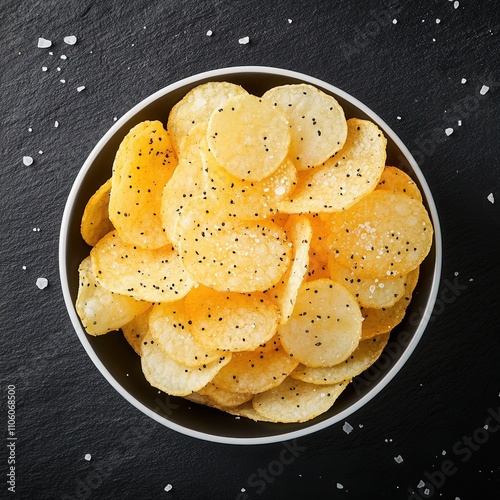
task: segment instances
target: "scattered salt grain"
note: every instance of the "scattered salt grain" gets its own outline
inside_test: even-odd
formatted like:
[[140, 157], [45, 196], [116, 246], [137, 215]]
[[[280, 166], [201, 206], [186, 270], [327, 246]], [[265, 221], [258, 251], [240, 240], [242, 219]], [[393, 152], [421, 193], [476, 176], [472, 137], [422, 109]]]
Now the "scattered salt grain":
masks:
[[455, 9], [458, 9], [459, 5], [460, 5], [459, 2], [460, 1], [454, 1], [454, 4], [453, 5]]
[[285, 194], [285, 190], [286, 191], [284, 186], [278, 186], [275, 190], [275, 194], [279, 196]]
[[241, 38], [238, 40], [239, 44], [248, 44], [250, 40], [248, 36]]
[[489, 87], [485, 85], [483, 85], [480, 90], [480, 94], [483, 95], [484, 95], [489, 91]]
[[113, 117], [113, 121], [117, 121], [117, 117]]
[[48, 280], [45, 278], [38, 278], [36, 282], [36, 286], [40, 289], [43, 289], [47, 287], [48, 285]]
[[22, 267], [23, 270], [26, 270], [27, 268], [24, 264]]
[[459, 274], [458, 270], [457, 272], [456, 270], [454, 273], [454, 276], [458, 276]]
[[397, 116], [397, 120], [401, 120], [401, 116]]
[[53, 56], [54, 54], [51, 50], [49, 53], [50, 56]]
[[337, 483], [337, 485], [336, 485], [338, 489], [343, 489], [344, 487], [341, 483]]
[[435, 22], [437, 23], [435, 24], [440, 24], [441, 21], [438, 17]]
[[75, 45], [77, 41], [77, 37], [73, 35], [68, 36], [64, 37], [63, 41], [67, 44], [70, 45]]
[[59, 67], [56, 68], [57, 71], [61, 71], [61, 68]]
[[77, 92], [79, 92], [83, 91], [86, 87], [84, 86], [80, 86], [78, 87], [77, 88]]
[[457, 126], [462, 126], [462, 120], [458, 120], [457, 124], [459, 125]]
[[59, 122], [56, 120], [54, 123], [54, 127], [57, 128], [59, 127]]
[[43, 72], [45, 72], [49, 69], [45, 66], [43, 66], [42, 69]]
[[40, 150], [38, 152], [40, 155], [44, 153], [42, 152], [44, 151]]
[[427, 496], [431, 495], [430, 494], [430, 489], [428, 488], [426, 488], [423, 493]]
[[23, 156], [23, 163], [25, 166], [29, 166], [33, 164], [33, 158], [30, 156]]
[[349, 434], [351, 431], [352, 433], [353, 427], [346, 421], [343, 426], [343, 431], [347, 434]]
[[90, 456], [92, 455], [87, 453], [84, 458], [86, 461], [90, 461], [92, 457]]
[[31, 230], [34, 232], [40, 232], [40, 228], [37, 228], [35, 227]]
[[52, 46], [52, 42], [50, 40], [42, 38], [39, 38], [38, 41], [38, 48], [48, 48]]
[[212, 30], [208, 30], [206, 33], [206, 36], [210, 36], [208, 37], [212, 36], [213, 32]]
[[28, 133], [29, 131], [31, 133], [33, 130], [30, 126], [28, 129]]
[[462, 84], [464, 84], [468, 81], [467, 80], [466, 78], [462, 78], [461, 81]]
[[240, 491], [243, 492], [247, 491], [246, 490], [243, 486]]
[[65, 60], [67, 59], [67, 56], [63, 54], [60, 56], [60, 59]]
[[363, 424], [359, 424], [359, 428], [363, 428]]
[[293, 20], [292, 22], [292, 19], [288, 19], [288, 23], [291, 24], [292, 24]]
[[397, 19], [393, 19], [392, 22], [394, 25], [397, 24], [398, 20], [397, 22]]
[[394, 457], [394, 459], [398, 464], [403, 462], [403, 459], [401, 455], [397, 455], [399, 456]]
[[444, 456], [446, 455], [446, 451], [444, 449], [442, 452], [443, 457]]
[[63, 85], [64, 83], [65, 85], [66, 81], [65, 79], [61, 79], [60, 81]]
[[172, 486], [171, 484], [167, 484], [164, 489], [167, 492], [171, 491], [173, 487]]
[[417, 485], [417, 488], [421, 488], [425, 486], [425, 484], [421, 479]]
[[449, 136], [452, 134], [454, 130], [452, 129], [454, 128], [448, 127], [450, 128], [446, 128], [445, 131], [446, 135]]
[[495, 200], [494, 199], [494, 195], [495, 194], [491, 193], [487, 196], [488, 201], [489, 201], [493, 204]]
[[235, 419], [239, 420], [241, 417], [239, 416], [235, 416]]

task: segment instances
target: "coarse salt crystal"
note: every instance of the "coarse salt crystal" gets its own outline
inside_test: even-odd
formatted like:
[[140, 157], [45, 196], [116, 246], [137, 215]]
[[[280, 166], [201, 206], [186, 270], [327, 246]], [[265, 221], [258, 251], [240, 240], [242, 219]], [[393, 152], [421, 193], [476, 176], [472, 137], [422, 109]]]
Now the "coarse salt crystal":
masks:
[[40, 155], [44, 153], [42, 152], [44, 151], [40, 150], [38, 152]]
[[64, 84], [66, 83], [66, 80], [65, 79], [61, 79], [60, 82]]
[[459, 5], [460, 5], [459, 2], [460, 1], [454, 1], [454, 4], [453, 5], [455, 9], [458, 9]]
[[438, 17], [436, 20], [436, 24], [440, 24], [441, 21]]
[[246, 490], [243, 486], [240, 491], [243, 492], [247, 491]]
[[40, 289], [43, 289], [47, 287], [48, 285], [48, 280], [45, 278], [38, 278], [36, 282], [36, 286]]
[[393, 19], [392, 22], [394, 25], [397, 24], [398, 20], [397, 22], [397, 19]]
[[46, 39], [40, 37], [39, 39], [38, 37], [38, 48], [48, 48], [52, 46], [52, 42], [50, 40]]
[[394, 457], [394, 459], [398, 464], [403, 462], [403, 459], [401, 455], [397, 455], [399, 456]]
[[458, 122], [458, 126], [462, 126], [462, 120], [458, 120], [457, 124]]
[[430, 490], [431, 489], [427, 488], [424, 490], [424, 494], [427, 496], [431, 495], [430, 494]]
[[461, 81], [462, 84], [464, 84], [468, 81], [467, 80], [466, 78], [462, 78]]
[[92, 457], [90, 456], [92, 455], [87, 453], [84, 457], [84, 458], [86, 461], [90, 461]]
[[484, 95], [489, 91], [489, 87], [485, 85], [483, 85], [480, 90], [480, 94], [483, 95]]
[[26, 270], [27, 268], [24, 264], [22, 267], [23, 270]]
[[212, 36], [213, 32], [212, 30], [208, 30], [206, 33], [206, 36], [210, 36], [208, 37]]
[[167, 492], [172, 490], [172, 488], [173, 488], [171, 484], [167, 484], [164, 489]]
[[61, 68], [59, 67], [56, 68], [57, 71], [61, 71]]
[[34, 130], [31, 128], [32, 127], [28, 128], [28, 132], [30, 132], [30, 133]]
[[421, 488], [425, 486], [425, 484], [421, 479], [417, 485], [417, 488]]
[[487, 196], [488, 201], [491, 201], [489, 202], [494, 203], [495, 199], [494, 201], [494, 195], [495, 194], [491, 193]]
[[442, 452], [443, 457], [444, 456], [446, 455], [446, 451], [444, 449]]
[[113, 121], [117, 121], [117, 117], [113, 117]]
[[54, 127], [57, 128], [59, 127], [59, 122], [56, 120], [54, 123]]
[[79, 92], [83, 91], [86, 87], [84, 86], [80, 86], [78, 87], [77, 88], [77, 92]]
[[25, 166], [29, 166], [33, 164], [33, 158], [30, 156], [23, 156], [23, 163]]
[[454, 273], [454, 276], [458, 276], [459, 274], [458, 270], [457, 272], [456, 270]]
[[43, 66], [42, 69], [43, 72], [45, 72], [49, 69], [45, 66]]
[[76, 44], [77, 40], [77, 37], [73, 35], [68, 36], [64, 37], [63, 41], [67, 44], [69, 45], [73, 45]]
[[401, 120], [401, 116], [397, 116], [397, 120]]
[[288, 23], [291, 24], [293, 22], [292, 19], [288, 19]]
[[275, 194], [280, 196], [281, 195], [285, 194], [285, 190], [286, 191], [284, 186], [278, 186], [275, 190]]
[[343, 489], [344, 487], [342, 484], [337, 482], [337, 489]]
[[452, 134], [454, 130], [452, 129], [454, 128], [448, 127], [450, 128], [446, 128], [445, 131], [446, 135], [449, 136]]
[[248, 44], [250, 40], [248, 36], [241, 38], [238, 40], [239, 44]]
[[346, 421], [343, 426], [343, 431], [347, 434], [349, 434], [351, 431], [352, 433], [353, 427]]
[[60, 59], [65, 60], [67, 59], [67, 56], [63, 54], [60, 56]]

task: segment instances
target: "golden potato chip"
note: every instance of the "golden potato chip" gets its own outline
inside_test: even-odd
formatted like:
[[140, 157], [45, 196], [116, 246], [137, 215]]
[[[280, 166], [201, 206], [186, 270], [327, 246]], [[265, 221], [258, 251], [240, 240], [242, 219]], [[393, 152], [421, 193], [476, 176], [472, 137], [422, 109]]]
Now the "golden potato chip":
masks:
[[388, 190], [394, 193], [398, 192], [405, 194], [411, 198], [415, 199], [422, 202], [422, 196], [416, 184], [409, 175], [396, 167], [386, 166], [379, 181], [376, 189]]
[[191, 321], [186, 313], [184, 299], [176, 302], [155, 304], [151, 313], [149, 325], [151, 335], [156, 342], [164, 349], [167, 355], [179, 363], [189, 366], [198, 366], [212, 362], [219, 358], [220, 354], [214, 350], [204, 348], [196, 342], [191, 332]]
[[262, 294], [243, 294], [231, 292], [219, 292], [202, 286], [192, 289], [185, 299], [186, 312], [191, 322], [191, 332], [196, 342], [208, 349], [231, 351], [235, 352], [254, 349], [269, 340], [276, 332], [279, 321], [279, 312], [276, 306]]
[[199, 123], [208, 122], [213, 110], [221, 107], [227, 100], [227, 99], [236, 95], [244, 95], [248, 93], [240, 86], [227, 82], [208, 82], [208, 83], [197, 86], [186, 94], [170, 111], [167, 124], [167, 128], [171, 137], [176, 152], [180, 151], [183, 138], [188, 134], [193, 127]]
[[91, 246], [95, 246], [99, 240], [114, 228], [109, 218], [108, 208], [109, 204], [111, 185], [111, 177], [94, 194], [89, 200], [84, 210], [81, 223], [81, 234], [85, 242]]
[[121, 327], [123, 333], [126, 340], [136, 353], [140, 355], [142, 339], [149, 332], [149, 319], [151, 311], [151, 306], [145, 311], [138, 315], [129, 322]]
[[332, 231], [332, 241], [333, 255], [343, 265], [356, 271], [359, 276], [379, 277], [405, 274], [419, 266], [427, 255], [432, 245], [433, 231], [432, 225], [426, 210], [422, 203], [403, 194], [380, 190], [376, 190], [361, 200], [348, 210], [330, 216]]
[[154, 340], [150, 334], [146, 334], [142, 341], [141, 350], [141, 366], [145, 377], [151, 385], [170, 395], [177, 396], [185, 396], [201, 389], [209, 383], [220, 369], [231, 360], [231, 353], [226, 353], [216, 360], [205, 365], [191, 367], [178, 363], [168, 356], [162, 348]]
[[326, 279], [330, 279], [330, 275], [328, 269], [327, 263], [322, 255], [319, 255], [315, 252], [310, 251], [309, 258], [309, 262], [307, 272], [305, 279], [307, 281], [312, 281], [325, 278]]
[[293, 214], [290, 218], [285, 228], [288, 238], [292, 245], [292, 258], [291, 263], [279, 283], [275, 285], [268, 291], [268, 295], [278, 305], [281, 315], [280, 325], [286, 323], [291, 316], [295, 304], [298, 291], [307, 273], [309, 261], [309, 251], [312, 232], [309, 220], [305, 216], [300, 216]]
[[252, 95], [238, 95], [230, 98], [222, 105], [214, 110], [209, 120], [207, 135], [209, 149], [214, 156], [220, 166], [237, 179], [248, 180], [260, 180], [272, 174], [282, 163], [287, 155], [290, 142], [289, 124], [284, 114], [269, 102]]
[[299, 172], [297, 184], [289, 199], [280, 202], [277, 209], [289, 213], [304, 213], [335, 212], [347, 209], [363, 197], [375, 189], [384, 168], [386, 157], [386, 140], [381, 131], [376, 125], [369, 121], [352, 118], [347, 121], [348, 129], [347, 139], [342, 149], [322, 164], [313, 169]]
[[277, 283], [288, 267], [291, 251], [285, 231], [270, 220], [244, 221], [238, 220], [218, 211], [218, 207], [204, 200], [191, 200], [183, 212], [176, 226], [179, 232], [180, 238], [178, 246], [184, 267], [194, 281], [221, 291], [249, 292], [266, 290]]
[[212, 382], [221, 388], [236, 393], [249, 393], [253, 394], [262, 392], [277, 386], [297, 367], [298, 363], [283, 350], [277, 335], [252, 351], [234, 352], [231, 360], [216, 376]]
[[290, 155], [297, 163], [297, 169], [304, 170], [313, 167], [325, 161], [343, 147], [346, 140], [347, 134], [347, 125], [343, 109], [333, 97], [308, 84], [295, 84], [275, 87], [269, 90], [262, 97], [268, 100], [285, 114], [289, 121], [291, 134]]
[[127, 243], [150, 249], [160, 248], [168, 244], [169, 240], [162, 226], [161, 215], [161, 198], [164, 187], [174, 171], [177, 161], [171, 145], [170, 138], [159, 121], [145, 121], [132, 128], [120, 145], [113, 165], [112, 184], [109, 206], [109, 217], [120, 236]]
[[362, 335], [362, 339], [369, 339], [382, 334], [389, 332], [399, 324], [403, 319], [417, 283], [419, 274], [419, 267], [406, 275], [405, 285], [405, 291], [404, 296], [400, 299], [391, 307], [378, 309], [366, 308], [362, 308], [361, 312], [363, 316]]
[[94, 273], [101, 285], [110, 291], [150, 302], [169, 302], [178, 300], [187, 294], [193, 285], [193, 282], [184, 270], [179, 256], [176, 251], [171, 245], [153, 250], [144, 249], [124, 242], [115, 230], [105, 235], [91, 251], [92, 264]]
[[345, 360], [354, 351], [358, 344], [361, 336], [362, 320], [360, 309], [355, 299], [342, 285], [327, 279], [322, 279], [306, 282], [300, 288], [294, 310], [290, 320], [279, 328], [280, 339], [284, 349], [296, 360], [310, 367], [331, 366]]
[[210, 382], [204, 387], [198, 391], [198, 393], [209, 398], [216, 404], [222, 407], [234, 407], [239, 406], [251, 400], [254, 394], [249, 393], [237, 393], [225, 390], [217, 386], [214, 382]]
[[255, 395], [252, 401], [253, 407], [259, 414], [275, 422], [281, 422], [285, 423], [296, 422], [305, 422], [327, 411], [334, 403], [348, 384], [347, 381], [330, 385], [321, 386], [300, 381], [288, 377], [278, 386], [260, 394]]
[[352, 270], [339, 263], [333, 252], [329, 254], [328, 267], [331, 279], [345, 286], [356, 299], [360, 306], [374, 308], [390, 307], [402, 297], [405, 291], [406, 275], [401, 274], [395, 277], [389, 277], [385, 276], [372, 278], [368, 277], [359, 276], [356, 270]]
[[312, 232], [311, 243], [310, 247], [312, 252], [317, 256], [322, 258], [323, 262], [327, 263], [327, 256], [329, 251], [330, 229], [330, 224], [322, 219], [318, 213], [307, 213], [303, 214], [310, 221]]
[[87, 333], [95, 336], [104, 334], [110, 331], [117, 330], [150, 307], [151, 303], [139, 301], [127, 296], [111, 292], [101, 286], [96, 279], [92, 269], [91, 258], [87, 257], [81, 263], [79, 267], [79, 285], [76, 303], [76, 310]]
[[368, 368], [378, 359], [389, 339], [389, 333], [388, 333], [366, 340], [362, 340], [352, 354], [344, 361], [331, 367], [323, 367], [311, 368], [304, 365], [300, 365], [289, 375], [294, 379], [314, 384], [323, 385], [329, 385], [341, 382], [345, 380], [349, 380], [358, 375]]

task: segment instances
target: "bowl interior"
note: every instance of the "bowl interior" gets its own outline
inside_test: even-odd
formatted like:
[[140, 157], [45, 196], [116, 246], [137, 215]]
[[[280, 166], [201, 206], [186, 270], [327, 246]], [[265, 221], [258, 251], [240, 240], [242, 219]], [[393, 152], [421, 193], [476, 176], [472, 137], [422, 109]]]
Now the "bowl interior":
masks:
[[[68, 309], [75, 328], [86, 350], [97, 366], [114, 387], [133, 404], [153, 418], [174, 429], [193, 436], [215, 441], [242, 444], [279, 441], [309, 433], [341, 420], [360, 407], [381, 390], [403, 365], [420, 338], [430, 315], [437, 291], [441, 260], [439, 224], [431, 194], [421, 172], [408, 151], [394, 133], [382, 120], [363, 105], [340, 90], [307, 76], [282, 70], [266, 68], [234, 68], [207, 73], [188, 79], [158, 92], [138, 105], [118, 121], [95, 148], [82, 168], [68, 200], [61, 230], [61, 279]], [[135, 354], [119, 332], [112, 332], [99, 337], [92, 337], [85, 333], [74, 309], [78, 288], [78, 265], [89, 253], [90, 249], [81, 238], [79, 230], [81, 218], [88, 199], [111, 175], [113, 161], [120, 142], [132, 127], [143, 120], [159, 120], [166, 124], [169, 111], [191, 88], [208, 81], [228, 81], [241, 85], [249, 92], [259, 96], [272, 87], [280, 85], [307, 82], [334, 96], [342, 106], [347, 118], [355, 117], [373, 120], [384, 132], [387, 139], [387, 164], [397, 166], [408, 173], [420, 187], [435, 229], [435, 239], [432, 249], [421, 267], [420, 278], [405, 319], [392, 333], [390, 342], [380, 360], [367, 372], [354, 380], [328, 412], [308, 422], [300, 424], [274, 424], [240, 419], [213, 409], [192, 403], [182, 398], [169, 396], [150, 386], [142, 374], [139, 357]]]

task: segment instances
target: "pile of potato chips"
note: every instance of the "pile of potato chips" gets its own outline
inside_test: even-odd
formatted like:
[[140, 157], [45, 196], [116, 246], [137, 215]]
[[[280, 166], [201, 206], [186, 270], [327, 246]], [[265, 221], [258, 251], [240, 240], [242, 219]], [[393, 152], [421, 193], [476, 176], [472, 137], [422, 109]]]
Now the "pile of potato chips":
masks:
[[194, 88], [171, 109], [166, 127], [159, 121], [144, 121], [133, 128], [121, 143], [114, 162], [112, 177], [87, 202], [80, 231], [92, 250], [79, 267], [80, 283], [76, 309], [87, 332], [93, 336], [119, 329], [141, 358], [143, 373], [151, 385], [165, 392], [256, 420], [276, 422], [304, 422], [328, 410], [351, 380], [375, 362], [389, 339], [390, 331], [402, 320], [418, 279], [418, 269], [432, 245], [433, 229], [416, 184], [400, 169], [386, 165], [386, 140], [375, 123], [355, 118], [347, 120], [337, 100], [308, 84], [279, 86], [258, 97], [229, 82], [211, 82]]

